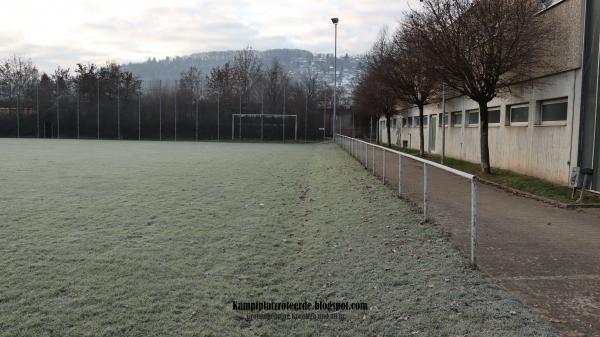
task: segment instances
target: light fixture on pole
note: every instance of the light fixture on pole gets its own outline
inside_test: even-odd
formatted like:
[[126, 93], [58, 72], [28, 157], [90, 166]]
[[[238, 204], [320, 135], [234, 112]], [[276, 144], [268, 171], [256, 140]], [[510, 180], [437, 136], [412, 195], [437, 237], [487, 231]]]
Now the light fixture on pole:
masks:
[[333, 103], [333, 107], [332, 130], [332, 136], [334, 142], [335, 140], [335, 136], [336, 132], [335, 127], [336, 116], [337, 94], [337, 26], [340, 18], [332, 18], [331, 20], [334, 25], [335, 29], [334, 56], [334, 82]]

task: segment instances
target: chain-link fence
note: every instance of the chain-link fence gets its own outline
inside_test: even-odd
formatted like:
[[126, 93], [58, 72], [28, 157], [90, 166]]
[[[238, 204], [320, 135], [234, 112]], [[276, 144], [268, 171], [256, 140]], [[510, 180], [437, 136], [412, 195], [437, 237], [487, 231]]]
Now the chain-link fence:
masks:
[[[243, 140], [306, 141], [323, 140], [325, 134], [331, 132], [330, 113], [325, 103], [314, 98], [308, 99], [306, 92], [295, 92], [268, 100], [266, 96], [244, 95], [231, 91], [220, 93], [208, 92], [208, 88], [190, 87], [179, 81], [146, 80], [137, 82], [113, 78], [107, 75], [100, 78], [80, 76], [75, 79], [65, 80], [51, 78], [47, 76], [15, 86], [3, 87], [0, 93], [0, 137], [21, 138], [102, 139], [144, 140]], [[248, 118], [261, 115], [265, 118]]]
[[[421, 209], [423, 214], [423, 220], [427, 221], [432, 219], [450, 224], [451, 233], [469, 245], [464, 247], [465, 251], [470, 251], [470, 259], [472, 264], [476, 264], [477, 230], [477, 177], [473, 175], [430, 161], [404, 153], [357, 139], [341, 135], [337, 135], [335, 140], [341, 147], [360, 162], [368, 170], [385, 184], [391, 186], [401, 197], [410, 201]], [[452, 194], [452, 203], [448, 204], [448, 194]]]

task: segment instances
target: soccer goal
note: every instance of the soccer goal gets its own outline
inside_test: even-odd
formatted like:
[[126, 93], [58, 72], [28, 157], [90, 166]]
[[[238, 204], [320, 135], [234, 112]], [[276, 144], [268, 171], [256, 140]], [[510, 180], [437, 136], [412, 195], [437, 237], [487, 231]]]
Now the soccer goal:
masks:
[[242, 140], [242, 124], [244, 119], [251, 120], [260, 120], [260, 136], [261, 142], [264, 138], [264, 127], [265, 119], [278, 119], [282, 121], [282, 139], [285, 143], [286, 120], [293, 119], [294, 127], [294, 140], [297, 141], [298, 122], [297, 115], [277, 114], [232, 114], [232, 140], [236, 139], [235, 124], [236, 118], [239, 119], [237, 137]]

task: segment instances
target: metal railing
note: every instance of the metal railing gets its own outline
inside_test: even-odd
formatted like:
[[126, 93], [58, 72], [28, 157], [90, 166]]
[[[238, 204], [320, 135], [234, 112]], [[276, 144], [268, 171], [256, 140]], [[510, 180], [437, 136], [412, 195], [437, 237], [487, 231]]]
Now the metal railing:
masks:
[[384, 184], [386, 184], [386, 177], [391, 177], [391, 173], [386, 171], [388, 164], [388, 154], [395, 154], [398, 158], [398, 169], [397, 173], [398, 185], [398, 195], [403, 198], [405, 197], [403, 180], [407, 179], [404, 167], [406, 158], [422, 164], [423, 172], [422, 206], [423, 220], [428, 222], [431, 203], [429, 195], [429, 168], [432, 167], [442, 170], [456, 176], [466, 179], [470, 184], [470, 261], [474, 266], [476, 262], [477, 238], [477, 176], [437, 163], [415, 156], [357, 139], [339, 134], [338, 134], [334, 141], [352, 156], [364, 164], [366, 170], [369, 168], [369, 160], [372, 164], [372, 173], [376, 176], [376, 150], [382, 151], [381, 173], [381, 177]]

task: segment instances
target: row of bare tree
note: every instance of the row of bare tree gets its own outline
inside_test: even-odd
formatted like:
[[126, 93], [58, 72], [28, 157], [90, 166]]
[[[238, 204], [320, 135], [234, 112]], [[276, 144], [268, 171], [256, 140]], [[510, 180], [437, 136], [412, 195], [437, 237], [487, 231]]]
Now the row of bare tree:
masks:
[[[59, 67], [53, 74], [40, 73], [31, 61], [16, 57], [5, 60], [0, 66], [0, 108], [9, 108], [0, 111], [0, 136], [133, 139], [137, 138], [156, 139], [190, 138], [210, 139], [230, 137], [231, 114], [280, 114], [297, 115], [299, 137], [311, 139], [320, 138], [324, 135], [319, 129], [331, 123], [325, 120], [324, 111], [329, 110], [332, 104], [333, 88], [308, 68], [304, 74], [291, 76], [276, 60], [265, 67], [255, 51], [248, 47], [239, 52], [231, 62], [214, 68], [206, 75], [193, 66], [182, 74], [176, 84], [156, 81], [144, 82], [114, 62], [100, 67], [94, 64], [78, 64], [73, 72]], [[247, 136], [258, 135], [248, 123], [244, 122], [248, 129]], [[288, 128], [294, 128], [293, 123], [286, 123]]]
[[418, 106], [420, 123], [420, 153], [424, 156], [423, 106], [441, 100], [442, 87], [449, 88], [451, 95], [463, 95], [478, 103], [480, 116], [480, 128], [481, 170], [485, 173], [491, 173], [488, 141], [488, 102], [507, 91], [509, 86], [529, 78], [548, 65], [544, 63], [545, 45], [553, 36], [553, 28], [538, 14], [547, 2], [536, 0], [423, 0], [418, 8], [411, 10], [392, 34], [382, 31], [366, 58], [366, 66], [353, 93], [353, 99], [358, 112], [386, 118], [388, 146], [391, 146], [390, 120], [400, 109]]

